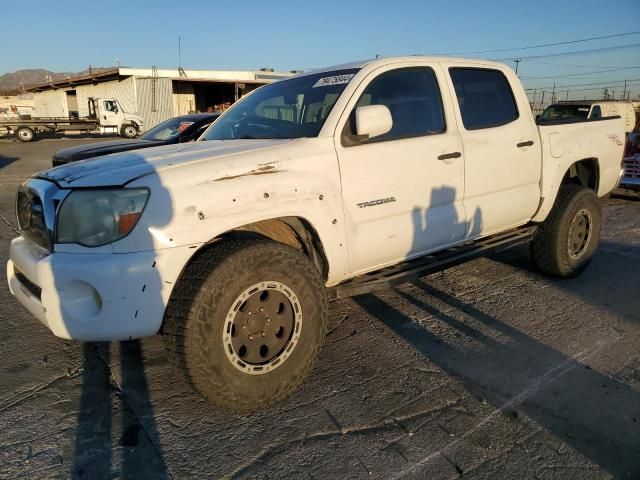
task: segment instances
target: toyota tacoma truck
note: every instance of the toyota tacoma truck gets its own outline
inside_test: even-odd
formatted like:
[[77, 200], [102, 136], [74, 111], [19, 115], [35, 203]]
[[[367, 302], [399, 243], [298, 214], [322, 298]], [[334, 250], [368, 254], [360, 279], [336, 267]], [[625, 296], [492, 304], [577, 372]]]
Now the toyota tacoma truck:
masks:
[[34, 175], [19, 188], [15, 204], [21, 235], [11, 242], [7, 273], [11, 293], [57, 337], [86, 341], [125, 340], [161, 334], [169, 356], [199, 392], [216, 406], [240, 412], [257, 410], [290, 394], [311, 371], [327, 330], [328, 301], [385, 288], [495, 250], [529, 241], [533, 263], [544, 273], [559, 277], [574, 277], [588, 265], [598, 244], [603, 215], [598, 201], [620, 182], [624, 132], [620, 118], [553, 120], [536, 124], [523, 88], [514, 72], [504, 65], [483, 60], [415, 56], [373, 60], [306, 73], [259, 88], [227, 110], [196, 142], [115, 154], [54, 168]]

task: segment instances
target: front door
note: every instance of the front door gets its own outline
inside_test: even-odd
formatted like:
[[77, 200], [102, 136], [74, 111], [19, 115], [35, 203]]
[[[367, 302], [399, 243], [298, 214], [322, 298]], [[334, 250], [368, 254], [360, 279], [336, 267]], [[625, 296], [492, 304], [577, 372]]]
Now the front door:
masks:
[[119, 126], [122, 115], [115, 100], [101, 100], [100, 124], [103, 126]]
[[[462, 206], [464, 179], [464, 169], [462, 143], [454, 121], [450, 102], [442, 102], [441, 88], [443, 72], [435, 65], [413, 64], [409, 67], [386, 66], [371, 74], [358, 89], [339, 124], [340, 137], [335, 140], [340, 167], [351, 273], [356, 274], [395, 263], [461, 241], [465, 232], [465, 214]], [[357, 106], [386, 105], [392, 114], [393, 127], [387, 134], [360, 142], [355, 136], [354, 113]]]

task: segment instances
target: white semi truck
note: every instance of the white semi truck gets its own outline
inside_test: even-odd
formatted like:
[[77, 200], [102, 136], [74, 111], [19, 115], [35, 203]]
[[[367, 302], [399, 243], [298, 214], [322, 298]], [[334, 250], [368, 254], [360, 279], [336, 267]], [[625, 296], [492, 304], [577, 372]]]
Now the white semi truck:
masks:
[[0, 120], [0, 131], [4, 130], [9, 135], [14, 134], [18, 140], [25, 142], [33, 141], [37, 135], [65, 131], [81, 131], [89, 133], [118, 134], [126, 138], [134, 138], [141, 132], [143, 125], [143, 119], [138, 115], [126, 112], [115, 98], [98, 98], [90, 97], [88, 100], [89, 116], [84, 118], [62, 117], [27, 117], [19, 116], [14, 119]]

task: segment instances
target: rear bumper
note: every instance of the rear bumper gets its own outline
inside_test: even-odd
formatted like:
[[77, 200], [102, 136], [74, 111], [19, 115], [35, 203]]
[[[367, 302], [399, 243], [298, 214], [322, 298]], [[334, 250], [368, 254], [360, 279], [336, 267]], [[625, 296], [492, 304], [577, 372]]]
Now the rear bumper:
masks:
[[165, 307], [182, 267], [193, 251], [181, 247], [157, 251], [120, 254], [80, 254], [60, 253], [46, 254], [21, 236], [11, 241], [10, 258], [7, 264], [7, 276], [10, 290], [19, 302], [24, 306], [55, 335], [61, 338], [88, 341], [125, 340], [153, 335], [158, 331], [161, 325]]

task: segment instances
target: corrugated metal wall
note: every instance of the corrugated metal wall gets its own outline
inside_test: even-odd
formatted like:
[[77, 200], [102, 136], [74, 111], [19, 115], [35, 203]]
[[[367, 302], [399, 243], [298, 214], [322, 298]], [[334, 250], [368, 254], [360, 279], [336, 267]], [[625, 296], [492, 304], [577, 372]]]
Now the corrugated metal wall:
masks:
[[123, 80], [116, 80], [100, 83], [93, 85], [80, 85], [76, 87], [79, 116], [83, 117], [89, 115], [88, 106], [88, 97], [105, 98], [114, 98], [118, 100], [122, 106], [125, 112], [137, 114], [137, 109], [134, 77], [129, 77]]
[[34, 101], [35, 111], [34, 116], [43, 117], [67, 117], [68, 113], [66, 97], [66, 94], [64, 90], [49, 90], [40, 92], [34, 93]]
[[[172, 80], [168, 78], [158, 78], [154, 79], [146, 77], [136, 77], [137, 104], [137, 111], [144, 121], [144, 129], [147, 130], [161, 122], [173, 116], [173, 95]], [[155, 102], [153, 101], [153, 89], [152, 84], [155, 80]], [[155, 103], [155, 112], [153, 108]]]

